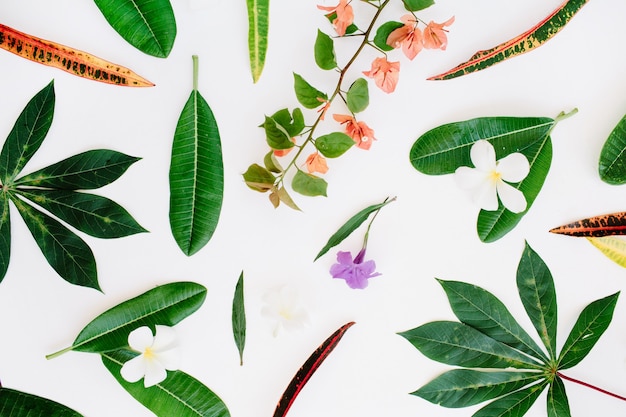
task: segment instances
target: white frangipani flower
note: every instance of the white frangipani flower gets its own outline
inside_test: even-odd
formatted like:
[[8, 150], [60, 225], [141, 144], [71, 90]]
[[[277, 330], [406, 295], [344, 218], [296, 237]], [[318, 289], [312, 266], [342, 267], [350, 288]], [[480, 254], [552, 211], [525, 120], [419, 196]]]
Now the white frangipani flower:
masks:
[[281, 286], [270, 290], [262, 297], [265, 304], [262, 308], [261, 313], [264, 317], [274, 322], [273, 333], [274, 337], [276, 337], [281, 327], [288, 331], [296, 329], [305, 325], [309, 322], [308, 314], [304, 308], [299, 305], [297, 292], [293, 288], [286, 286]]
[[521, 213], [527, 208], [527, 204], [524, 193], [507, 183], [517, 183], [521, 181], [528, 175], [530, 168], [527, 158], [522, 153], [512, 153], [497, 161], [495, 151], [492, 145], [487, 140], [478, 140], [472, 146], [470, 152], [471, 160], [475, 168], [464, 166], [457, 169], [454, 175], [456, 181], [461, 188], [470, 190], [473, 199], [482, 209], [490, 211], [498, 210], [498, 197], [506, 209], [514, 213]]
[[151, 329], [145, 326], [137, 328], [130, 333], [128, 337], [128, 343], [131, 349], [141, 353], [124, 364], [121, 369], [121, 375], [127, 382], [136, 382], [143, 378], [145, 387], [149, 387], [155, 385], [164, 380], [167, 376], [166, 370], [177, 370], [180, 362], [180, 358], [175, 337], [175, 332], [173, 328], [166, 326], [156, 325], [156, 334], [153, 336]]

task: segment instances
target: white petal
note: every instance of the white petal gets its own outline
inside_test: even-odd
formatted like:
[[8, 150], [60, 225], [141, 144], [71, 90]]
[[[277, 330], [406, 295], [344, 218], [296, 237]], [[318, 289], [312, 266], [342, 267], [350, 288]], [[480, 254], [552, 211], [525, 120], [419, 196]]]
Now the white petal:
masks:
[[470, 157], [472, 162], [477, 169], [488, 172], [494, 170], [496, 166], [496, 156], [495, 151], [493, 147], [488, 141], [484, 140], [477, 140], [472, 146], [470, 152]]
[[506, 183], [500, 180], [497, 185], [497, 192], [505, 208], [514, 213], [518, 213], [522, 212], [526, 209], [527, 203], [524, 195], [521, 191]]
[[179, 350], [175, 348], [160, 352], [156, 355], [156, 359], [161, 365], [163, 367], [168, 370], [178, 370], [180, 366], [180, 362], [181, 358]]
[[488, 181], [488, 174], [479, 170], [465, 166], [457, 168], [454, 174], [454, 179], [458, 186], [463, 189], [467, 190], [471, 190], [481, 186], [483, 182]]
[[136, 329], [131, 332], [128, 337], [128, 344], [132, 349], [140, 352], [144, 352], [146, 348], [152, 346], [154, 339], [153, 334], [149, 327], [145, 326]]
[[528, 175], [530, 168], [527, 158], [521, 153], [513, 153], [508, 155], [499, 161], [498, 162], [498, 170], [500, 173], [503, 180], [508, 182], [517, 183], [523, 180]]
[[123, 378], [127, 381], [132, 383], [138, 381], [145, 376], [146, 368], [145, 360], [143, 355], [138, 355], [123, 364], [120, 373]]
[[471, 196], [473, 201], [481, 208], [485, 210], [492, 211], [497, 210], [499, 204], [498, 204], [496, 184], [495, 182], [489, 179], [482, 182], [479, 186], [474, 188]]
[[144, 385], [146, 388], [157, 384], [163, 381], [167, 377], [167, 373], [165, 369], [161, 364], [154, 360], [148, 360], [144, 363], [146, 364], [144, 381]]
[[177, 346], [176, 334], [175, 330], [171, 327], [160, 325], [156, 325], [156, 332], [153, 343], [151, 347], [153, 352], [157, 353], [171, 349]]

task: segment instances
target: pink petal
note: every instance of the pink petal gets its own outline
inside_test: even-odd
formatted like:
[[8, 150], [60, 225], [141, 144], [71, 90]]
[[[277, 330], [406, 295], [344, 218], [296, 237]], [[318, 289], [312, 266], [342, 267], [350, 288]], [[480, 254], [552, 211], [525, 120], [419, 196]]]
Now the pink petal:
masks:
[[497, 186], [497, 192], [505, 208], [514, 213], [519, 213], [523, 212], [526, 208], [527, 204], [524, 194], [519, 190], [508, 184], [502, 181], [498, 181]]
[[523, 154], [519, 153], [512, 153], [501, 159], [498, 163], [497, 169], [500, 173], [503, 180], [508, 182], [517, 183], [523, 180], [528, 174], [530, 170], [529, 162]]
[[477, 140], [472, 146], [470, 152], [470, 157], [472, 162], [476, 168], [482, 171], [488, 172], [493, 171], [496, 167], [496, 156], [495, 151], [493, 147], [488, 141], [484, 140]]

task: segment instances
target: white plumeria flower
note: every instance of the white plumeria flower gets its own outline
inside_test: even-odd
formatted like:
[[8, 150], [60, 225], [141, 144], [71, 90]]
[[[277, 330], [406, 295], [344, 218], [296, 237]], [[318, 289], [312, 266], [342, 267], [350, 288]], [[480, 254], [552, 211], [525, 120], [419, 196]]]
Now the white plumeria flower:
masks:
[[472, 146], [470, 152], [471, 160], [475, 168], [464, 166], [457, 169], [454, 175], [456, 181], [461, 188], [470, 190], [473, 199], [482, 209], [490, 211], [498, 210], [498, 196], [506, 209], [514, 213], [524, 212], [528, 204], [523, 193], [507, 183], [517, 183], [521, 181], [528, 175], [530, 168], [527, 158], [522, 153], [512, 153], [497, 161], [495, 151], [492, 145], [487, 140], [478, 140]]
[[124, 363], [121, 369], [121, 375], [127, 382], [136, 382], [143, 378], [145, 388], [158, 384], [163, 381], [167, 376], [166, 370], [177, 370], [180, 360], [180, 358], [175, 337], [175, 332], [173, 328], [166, 326], [156, 325], [156, 334], [153, 336], [151, 329], [145, 326], [136, 329], [131, 332], [128, 337], [128, 343], [131, 348], [141, 354]]
[[297, 292], [294, 289], [287, 286], [281, 286], [270, 290], [262, 297], [265, 304], [262, 308], [261, 313], [264, 317], [274, 322], [273, 331], [273, 336], [276, 337], [281, 327], [289, 331], [302, 327], [309, 322], [308, 314], [304, 308], [299, 305]]

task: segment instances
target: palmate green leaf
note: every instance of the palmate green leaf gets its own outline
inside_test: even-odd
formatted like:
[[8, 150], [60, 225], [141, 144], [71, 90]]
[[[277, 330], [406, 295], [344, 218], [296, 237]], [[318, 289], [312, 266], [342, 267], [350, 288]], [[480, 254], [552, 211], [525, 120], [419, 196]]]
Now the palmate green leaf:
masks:
[[569, 335], [560, 353], [558, 363], [560, 369], [565, 369], [573, 367], [581, 361], [590, 351], [605, 331], [611, 322], [619, 294], [619, 292], [593, 302], [583, 309]]
[[158, 286], [138, 296], [123, 302], [101, 314], [84, 327], [78, 335], [71, 346], [46, 357], [50, 359], [64, 353], [72, 350], [76, 351], [100, 353], [118, 349], [127, 346], [127, 339], [130, 332], [142, 326], [150, 326], [153, 330], [156, 325], [173, 326], [200, 308], [206, 297], [206, 288], [201, 285], [191, 282], [177, 282]]
[[314, 46], [314, 55], [316, 63], [322, 70], [331, 70], [337, 67], [337, 65], [334, 48], [334, 43], [331, 37], [318, 29], [316, 40]]
[[197, 89], [198, 64], [196, 55], [193, 59], [193, 89], [180, 115], [174, 136], [169, 174], [170, 194], [170, 203], [169, 216], [172, 233], [178, 245], [185, 255], [190, 256], [196, 253], [208, 243], [217, 227], [223, 200], [224, 174], [220, 136], [216, 120], [209, 106]]
[[291, 184], [294, 191], [306, 196], [327, 196], [327, 182], [323, 179], [314, 175], [306, 173], [298, 169]]
[[547, 381], [542, 382], [512, 393], [507, 395], [492, 402], [479, 410], [478, 412], [474, 413], [472, 417], [520, 417], [524, 415], [536, 401], [540, 394], [547, 387]]
[[248, 42], [251, 71], [253, 82], [256, 83], [259, 79], [263, 70], [265, 61], [268, 44], [269, 22], [269, 0], [246, 0], [248, 17]]
[[234, 339], [239, 353], [240, 361], [240, 365], [243, 365], [243, 353], [245, 345], [246, 335], [246, 321], [244, 297], [244, 275], [242, 271], [237, 282], [233, 299], [232, 312], [232, 326]]
[[175, 17], [169, 0], [93, 0], [108, 22], [125, 40], [136, 48], [147, 54], [157, 57], [167, 57], [173, 46], [177, 31]]
[[298, 74], [294, 73], [294, 88], [297, 99], [305, 108], [312, 109], [316, 108], [323, 104], [328, 98], [326, 94], [320, 91], [311, 85]]
[[601, 151], [599, 161], [599, 174], [602, 181], [611, 184], [617, 185], [626, 183], [626, 114], [617, 124], [605, 142]]
[[5, 417], [83, 417], [81, 414], [63, 405], [48, 399], [31, 394], [7, 388], [0, 387], [0, 416]]
[[89, 246], [77, 235], [56, 220], [30, 206], [16, 197], [11, 198], [44, 256], [52, 268], [64, 279], [73, 284], [101, 290], [98, 283], [95, 258]]
[[104, 365], [124, 389], [143, 405], [159, 417], [229, 417], [230, 413], [222, 400], [211, 390], [195, 378], [181, 371], [169, 371], [166, 379], [156, 385], [145, 388], [142, 381], [131, 383], [122, 378], [120, 371], [123, 364], [134, 357], [137, 353], [125, 349], [121, 349], [101, 354]]
[[117, 238], [127, 236], [146, 231], [122, 206], [107, 198], [98, 195], [65, 190], [18, 189], [17, 193], [33, 202], [82, 232], [98, 238]]
[[349, 110], [353, 113], [358, 113], [364, 111], [368, 107], [369, 103], [369, 91], [368, 82], [363, 78], [358, 78], [350, 86], [346, 95], [346, 103]]
[[5, 186], [10, 184], [24, 167], [41, 145], [52, 123], [55, 103], [54, 82], [52, 81], [30, 100], [17, 119], [4, 144], [0, 153], [0, 182]]
[[395, 21], [389, 21], [382, 24], [377, 30], [373, 41], [375, 45], [383, 51], [390, 51], [394, 49], [394, 47], [388, 44], [387, 41], [391, 32], [404, 26], [404, 23]]
[[10, 259], [11, 247], [11, 237], [10, 216], [9, 199], [6, 193], [2, 192], [0, 195], [0, 283], [5, 276], [8, 269]]
[[454, 369], [439, 376], [420, 388], [412, 394], [444, 407], [453, 408], [472, 406], [504, 395], [533, 383], [544, 377], [543, 373], [532, 372], [493, 371], [487, 372], [465, 369]]
[[119, 178], [130, 166], [142, 158], [129, 156], [117, 151], [105, 149], [96, 149], [87, 151], [73, 156], [15, 180], [14, 185], [19, 186], [37, 187], [72, 190], [87, 190], [100, 188], [111, 183]]
[[548, 417], [569, 417], [571, 416], [569, 404], [564, 385], [562, 380], [557, 374], [554, 378], [549, 388], [547, 398], [547, 407]]
[[331, 158], [335, 158], [341, 156], [355, 144], [354, 140], [346, 134], [341, 132], [334, 132], [318, 137], [315, 141], [315, 148], [326, 157]]

